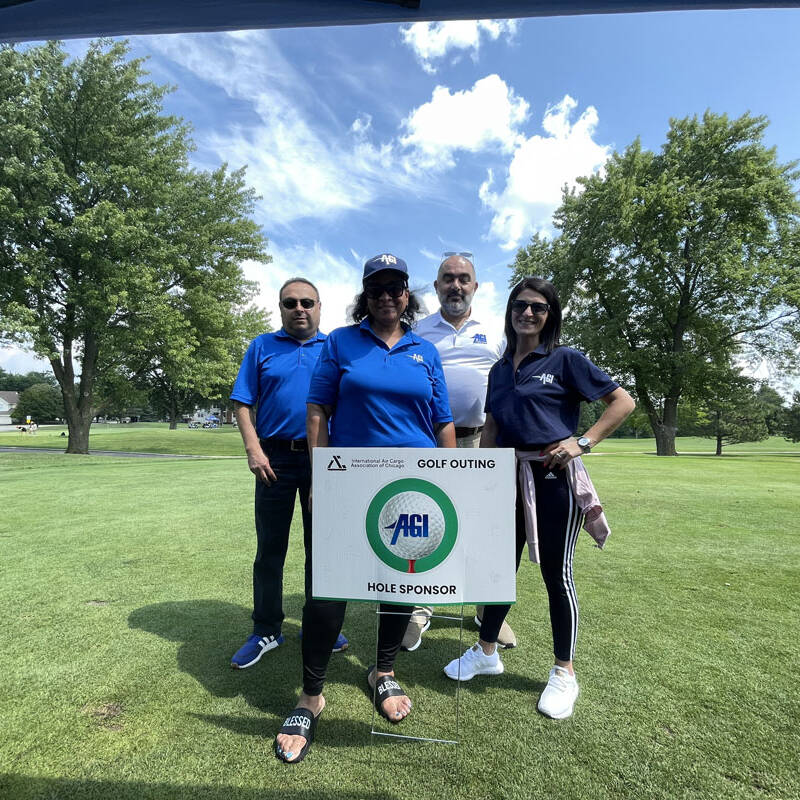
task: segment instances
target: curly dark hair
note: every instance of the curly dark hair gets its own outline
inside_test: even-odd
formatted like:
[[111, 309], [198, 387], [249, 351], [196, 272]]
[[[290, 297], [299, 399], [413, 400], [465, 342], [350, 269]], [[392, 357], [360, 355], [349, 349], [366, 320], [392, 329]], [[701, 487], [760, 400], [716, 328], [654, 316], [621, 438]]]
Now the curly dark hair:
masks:
[[513, 288], [508, 299], [505, 314], [505, 334], [507, 342], [507, 350], [511, 355], [515, 354], [517, 343], [517, 335], [511, 322], [511, 308], [513, 302], [523, 290], [528, 289], [536, 292], [544, 296], [549, 306], [547, 320], [540, 336], [540, 343], [545, 346], [548, 353], [560, 345], [560, 335], [562, 319], [562, 311], [560, 301], [554, 285], [550, 282], [542, 278], [529, 276], [522, 279]]
[[[415, 292], [409, 289], [409, 294], [408, 305], [401, 315], [401, 321], [411, 326], [416, 320], [420, 314], [425, 312], [425, 307]], [[348, 309], [348, 315], [354, 323], [359, 323], [365, 319], [370, 317], [367, 302], [368, 298], [364, 290], [355, 296], [353, 303]]]

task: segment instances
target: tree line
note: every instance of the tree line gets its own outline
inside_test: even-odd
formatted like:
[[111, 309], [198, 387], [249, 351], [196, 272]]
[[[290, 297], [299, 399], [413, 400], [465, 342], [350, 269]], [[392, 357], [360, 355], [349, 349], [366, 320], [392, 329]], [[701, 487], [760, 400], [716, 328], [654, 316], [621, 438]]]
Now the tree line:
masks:
[[[171, 89], [149, 82], [142, 59], [131, 59], [125, 42], [98, 41], [72, 61], [58, 42], [28, 48], [0, 47], [0, 341], [27, 342], [52, 366], [70, 436], [67, 452], [87, 453], [90, 422], [101, 407], [146, 406], [175, 425], [183, 412], [202, 402], [225, 397], [248, 341], [269, 328], [269, 316], [251, 304], [257, 287], [243, 275], [242, 262], [270, 263], [266, 239], [252, 217], [256, 196], [241, 170], [200, 171], [189, 166], [190, 126], [164, 111], [164, 98]], [[610, 158], [600, 173], [578, 179], [578, 189], [565, 190], [552, 237], [537, 235], [515, 255], [510, 283], [532, 273], [553, 280], [565, 306], [564, 337], [633, 390], [640, 408], [627, 427], [652, 430], [659, 455], [674, 455], [676, 433], [706, 431], [722, 444], [778, 429], [766, 411], [775, 398], [748, 376], [766, 363], [787, 374], [798, 367], [800, 336], [800, 229], [796, 163], [782, 164], [764, 142], [767, 119], [746, 114], [734, 120], [708, 111], [701, 117], [673, 119], [660, 152], [646, 151], [638, 140]], [[780, 430], [792, 439], [798, 395]]]

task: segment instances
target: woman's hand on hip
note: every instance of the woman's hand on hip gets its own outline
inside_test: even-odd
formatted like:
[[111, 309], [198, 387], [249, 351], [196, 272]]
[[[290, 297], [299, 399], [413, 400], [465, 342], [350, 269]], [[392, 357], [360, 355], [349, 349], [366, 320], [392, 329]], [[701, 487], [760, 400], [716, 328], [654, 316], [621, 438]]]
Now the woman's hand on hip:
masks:
[[543, 463], [545, 467], [550, 469], [557, 468], [563, 469], [568, 465], [571, 460], [582, 455], [583, 452], [575, 437], [570, 437], [559, 442], [553, 443], [544, 449], [543, 453], [546, 457]]

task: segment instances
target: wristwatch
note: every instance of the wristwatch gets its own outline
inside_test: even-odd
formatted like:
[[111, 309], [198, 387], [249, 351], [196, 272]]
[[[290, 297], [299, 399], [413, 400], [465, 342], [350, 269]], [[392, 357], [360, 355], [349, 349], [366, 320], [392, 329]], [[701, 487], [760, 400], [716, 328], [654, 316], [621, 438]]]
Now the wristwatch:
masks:
[[589, 454], [591, 451], [591, 441], [587, 436], [583, 436], [577, 439], [577, 445], [581, 448], [584, 454]]

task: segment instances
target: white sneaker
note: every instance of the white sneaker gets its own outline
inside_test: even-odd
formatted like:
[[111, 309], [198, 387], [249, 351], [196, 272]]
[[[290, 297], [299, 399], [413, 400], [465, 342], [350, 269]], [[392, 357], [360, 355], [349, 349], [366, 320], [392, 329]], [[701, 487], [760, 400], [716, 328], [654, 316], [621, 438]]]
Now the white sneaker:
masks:
[[570, 675], [566, 668], [556, 665], [550, 670], [548, 682], [538, 702], [538, 710], [543, 714], [554, 719], [563, 719], [572, 715], [575, 702], [579, 693], [579, 688], [574, 675]]
[[450, 662], [444, 669], [446, 676], [454, 680], [467, 681], [478, 675], [497, 675], [503, 673], [504, 667], [497, 650], [491, 655], [486, 655], [478, 642], [464, 653], [461, 657]]

